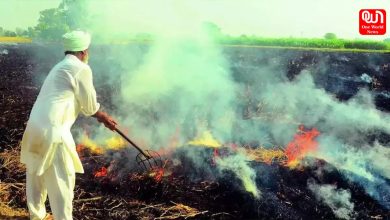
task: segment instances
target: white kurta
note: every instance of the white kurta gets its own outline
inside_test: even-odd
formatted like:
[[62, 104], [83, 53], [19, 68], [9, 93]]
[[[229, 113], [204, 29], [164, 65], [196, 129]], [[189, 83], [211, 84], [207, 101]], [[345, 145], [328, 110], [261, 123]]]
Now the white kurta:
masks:
[[30, 117], [21, 144], [21, 162], [25, 164], [29, 173], [41, 176], [53, 162], [58, 146], [64, 146], [63, 150], [69, 154], [73, 161], [64, 161], [66, 169], [68, 173], [83, 173], [84, 171], [80, 160], [76, 151], [76, 147], [70, 129], [80, 112], [87, 116], [91, 116], [97, 112], [100, 106], [96, 99], [96, 92], [93, 85], [92, 72], [89, 66], [81, 61], [76, 56], [70, 55], [66, 55], [64, 59], [53, 68], [48, 75], [43, 85], [31, 112]]

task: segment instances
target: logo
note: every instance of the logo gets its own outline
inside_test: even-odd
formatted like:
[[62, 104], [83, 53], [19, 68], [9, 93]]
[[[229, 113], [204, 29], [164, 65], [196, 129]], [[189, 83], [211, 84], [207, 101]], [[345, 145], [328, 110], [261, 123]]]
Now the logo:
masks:
[[363, 9], [359, 11], [359, 31], [361, 35], [384, 35], [386, 32], [386, 11], [383, 9]]

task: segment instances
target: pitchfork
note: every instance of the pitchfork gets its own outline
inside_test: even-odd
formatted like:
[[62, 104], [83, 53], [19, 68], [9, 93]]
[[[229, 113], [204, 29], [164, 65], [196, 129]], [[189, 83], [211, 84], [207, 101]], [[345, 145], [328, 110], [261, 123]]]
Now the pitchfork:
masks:
[[119, 134], [125, 139], [134, 147], [139, 151], [139, 152], [136, 157], [136, 161], [139, 166], [143, 165], [142, 166], [146, 169], [144, 170], [152, 170], [156, 169], [161, 168], [163, 167], [163, 163], [161, 157], [156, 151], [150, 150], [143, 150], [137, 145], [129, 138], [118, 128], [115, 128], [115, 131]]

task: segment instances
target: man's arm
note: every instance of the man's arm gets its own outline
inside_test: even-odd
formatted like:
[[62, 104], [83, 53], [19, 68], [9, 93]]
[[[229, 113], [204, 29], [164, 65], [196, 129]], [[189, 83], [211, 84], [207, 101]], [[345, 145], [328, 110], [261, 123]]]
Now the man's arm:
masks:
[[97, 118], [97, 120], [105, 125], [108, 129], [114, 130], [117, 123], [112, 117], [105, 112], [100, 110], [100, 105], [97, 101], [95, 89], [93, 85], [92, 72], [89, 67], [79, 72], [76, 76], [76, 80], [78, 81], [78, 88], [76, 91], [76, 96], [80, 105], [82, 113], [87, 116], [91, 116]]
[[84, 67], [80, 72], [75, 75], [76, 84], [75, 93], [76, 98], [80, 106], [80, 109], [82, 113], [86, 116], [91, 116], [95, 114], [99, 109], [100, 105], [97, 101], [96, 93], [95, 89], [93, 85], [92, 70], [88, 67]]
[[98, 110], [92, 117], [96, 117], [99, 122], [104, 123], [105, 126], [111, 130], [115, 130], [117, 123], [112, 117], [105, 112], [101, 111]]

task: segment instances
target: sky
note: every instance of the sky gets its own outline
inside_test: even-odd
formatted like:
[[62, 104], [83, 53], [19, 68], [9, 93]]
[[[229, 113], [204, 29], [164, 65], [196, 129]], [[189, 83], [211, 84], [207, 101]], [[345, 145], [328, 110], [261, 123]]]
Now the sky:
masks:
[[58, 7], [60, 0], [0, 0], [0, 27], [9, 30], [15, 30], [15, 28], [26, 28], [30, 26], [36, 26], [39, 16], [39, 12], [45, 9], [56, 7]]
[[[342, 38], [363, 38], [382, 39], [390, 37], [389, 32], [383, 36], [363, 36], [359, 34], [358, 25], [359, 9], [387, 9], [387, 21], [390, 18], [390, 0], [262, 0], [137, 0], [112, 0], [108, 3], [99, 5], [102, 1], [92, 1], [95, 7], [99, 7], [103, 13], [111, 7], [122, 12], [114, 14], [120, 19], [124, 16], [132, 17], [130, 24], [134, 31], [146, 32], [150, 29], [172, 25], [172, 19], [167, 19], [174, 14], [185, 14], [203, 21], [210, 21], [218, 25], [224, 33], [232, 35], [256, 35], [268, 37], [323, 37], [325, 33], [331, 32]], [[60, 0], [0, 0], [0, 26], [6, 29], [24, 28], [35, 25], [39, 17], [39, 11], [58, 6]]]

